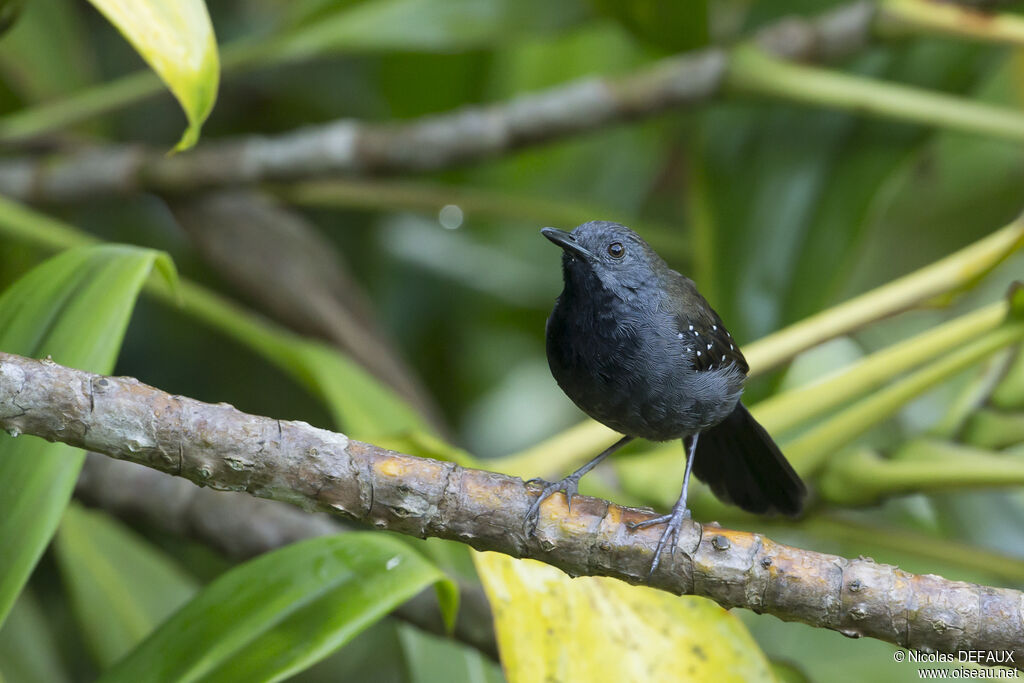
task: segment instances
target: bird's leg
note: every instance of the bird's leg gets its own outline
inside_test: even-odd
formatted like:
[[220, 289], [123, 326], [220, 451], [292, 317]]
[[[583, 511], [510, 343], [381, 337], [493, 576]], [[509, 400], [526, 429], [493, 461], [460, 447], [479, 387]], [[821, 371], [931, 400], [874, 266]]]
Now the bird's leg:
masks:
[[554, 493], [564, 490], [568, 507], [571, 513], [572, 496], [577, 493], [578, 483], [581, 478], [610, 455], [635, 438], [631, 436], [624, 436], [597, 456], [571, 474], [556, 482], [550, 483], [538, 478], [529, 480], [526, 484], [535, 483], [540, 483], [545, 485], [544, 489], [528, 511], [523, 524], [532, 532], [536, 527], [539, 517], [540, 504]]
[[667, 544], [673, 553], [678, 541], [678, 534], [683, 521], [690, 518], [690, 512], [686, 506], [689, 480], [695, 456], [699, 433], [691, 436], [681, 493], [670, 514], [664, 515], [637, 523], [632, 523], [628, 525], [631, 530], [639, 529], [663, 523], [668, 523], [656, 547], [652, 564], [648, 575], [649, 579], [659, 565], [662, 551]]

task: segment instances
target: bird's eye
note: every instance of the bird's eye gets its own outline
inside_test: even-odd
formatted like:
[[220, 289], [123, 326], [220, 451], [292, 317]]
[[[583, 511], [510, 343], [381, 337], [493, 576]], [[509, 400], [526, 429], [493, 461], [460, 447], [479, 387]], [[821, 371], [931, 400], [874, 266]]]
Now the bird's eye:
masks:
[[614, 258], [619, 259], [623, 257], [625, 253], [625, 248], [620, 242], [614, 242], [609, 245], [607, 250], [608, 254]]

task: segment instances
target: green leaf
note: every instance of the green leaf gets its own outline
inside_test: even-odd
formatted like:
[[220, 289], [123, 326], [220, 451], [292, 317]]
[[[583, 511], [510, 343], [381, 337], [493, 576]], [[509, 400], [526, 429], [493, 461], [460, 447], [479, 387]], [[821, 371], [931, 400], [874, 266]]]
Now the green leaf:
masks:
[[[296, 26], [285, 20], [279, 33], [236, 41], [223, 47], [221, 60], [224, 71], [317, 57], [325, 54], [388, 51], [429, 51], [445, 53], [491, 47], [496, 43], [545, 33], [567, 26], [585, 16], [580, 0], [563, 0], [557, 3], [535, 0], [381, 0], [351, 6], [351, 2], [326, 0], [323, 7], [308, 13], [301, 10], [297, 13], [313, 21]], [[66, 127], [136, 103], [160, 91], [160, 82], [151, 72], [139, 71], [80, 91], [63, 99], [42, 104], [0, 117], [0, 142], [28, 138]], [[215, 79], [210, 90], [210, 107], [216, 87]], [[215, 62], [210, 73], [217, 75]]]
[[175, 149], [182, 150], [193, 146], [198, 140], [200, 128], [214, 106], [219, 82], [219, 62], [214, 32], [203, 0], [90, 0], [127, 39], [168, 87], [181, 104], [188, 120], [188, 127]]
[[397, 539], [379, 534], [353, 532], [297, 543], [244, 564], [216, 579], [117, 665], [100, 677], [103, 682], [154, 680], [195, 681], [276, 681], [293, 675], [328, 655], [395, 607], [433, 583], [437, 586], [444, 613], [455, 614], [455, 586], [434, 566]]
[[70, 505], [66, 511], [56, 538], [55, 549], [59, 567], [70, 596], [80, 628], [98, 663], [105, 668], [113, 664], [151, 632], [159, 624], [189, 599], [199, 588], [198, 583], [181, 569], [172, 559], [105, 514]]
[[[283, 370], [325, 403], [339, 429], [356, 438], [405, 437], [421, 434], [417, 441], [430, 441], [428, 424], [393, 391], [335, 348], [325, 343], [306, 339], [277, 326], [237, 305], [216, 293], [188, 281], [167, 278], [166, 282], [153, 279], [146, 291], [170, 304], [181, 304], [184, 312], [252, 349]], [[71, 226], [0, 197], [0, 235], [48, 249], [59, 249], [91, 242], [93, 237]], [[459, 451], [450, 450], [449, 459], [465, 462]], [[169, 261], [158, 260], [155, 266], [173, 268]], [[435, 451], [440, 451], [441, 443], [434, 441]]]
[[[111, 372], [138, 293], [155, 263], [163, 262], [169, 273], [169, 259], [156, 251], [117, 245], [78, 248], [62, 253], [32, 270], [0, 296], [0, 350], [35, 357], [49, 356], [61, 364], [97, 373]], [[58, 525], [82, 463], [81, 451], [59, 443], [49, 443], [31, 436], [15, 440], [13, 435], [0, 434], [0, 511], [0, 548], [0, 618], [2, 622]]]

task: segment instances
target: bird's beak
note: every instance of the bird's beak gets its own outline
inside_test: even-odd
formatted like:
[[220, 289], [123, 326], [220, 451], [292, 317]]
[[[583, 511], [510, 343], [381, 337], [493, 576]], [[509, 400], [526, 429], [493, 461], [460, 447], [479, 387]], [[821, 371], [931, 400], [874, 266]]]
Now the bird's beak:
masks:
[[540, 232], [549, 240], [569, 253], [574, 254], [586, 259], [593, 259], [593, 255], [576, 241], [572, 234], [552, 227], [544, 227]]

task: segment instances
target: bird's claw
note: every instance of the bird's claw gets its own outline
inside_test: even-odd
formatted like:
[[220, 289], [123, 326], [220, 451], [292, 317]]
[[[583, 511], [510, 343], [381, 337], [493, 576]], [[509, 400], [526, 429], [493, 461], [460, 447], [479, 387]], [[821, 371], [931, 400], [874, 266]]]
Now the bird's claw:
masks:
[[[627, 522], [626, 525], [631, 531], [669, 522], [673, 519], [675, 513], [672, 513], [652, 518], [639, 522]], [[680, 514], [680, 521], [691, 518], [691, 514], [688, 509], [684, 509]]]
[[633, 530], [645, 528], [666, 522], [666, 527], [656, 547], [653, 560], [647, 578], [651, 579], [660, 562], [662, 552], [667, 545], [673, 554], [678, 542], [678, 536], [683, 522], [691, 517], [690, 511], [686, 508], [674, 509], [672, 513], [653, 518], [636, 523], [627, 523], [628, 529]]
[[544, 488], [531, 506], [524, 519], [524, 526], [532, 536], [536, 529], [539, 519], [540, 507], [547, 498], [559, 491], [564, 491], [569, 512], [571, 513], [572, 497], [578, 493], [578, 478], [570, 475], [557, 482], [551, 483], [539, 478], [528, 480], [525, 484], [538, 483], [544, 484]]

